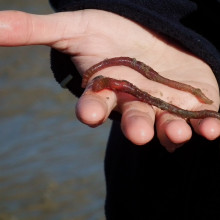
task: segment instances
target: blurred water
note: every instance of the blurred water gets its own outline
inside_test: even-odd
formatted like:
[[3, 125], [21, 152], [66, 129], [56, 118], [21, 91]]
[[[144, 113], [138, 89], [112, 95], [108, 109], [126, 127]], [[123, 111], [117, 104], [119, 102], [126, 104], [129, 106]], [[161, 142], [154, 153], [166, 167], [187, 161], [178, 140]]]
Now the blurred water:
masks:
[[[53, 78], [50, 68], [49, 59], [49, 48], [39, 46], [17, 48], [0, 48], [0, 220], [45, 220], [100, 220], [105, 218], [103, 208], [104, 204], [105, 190], [103, 167], [103, 162], [105, 147], [110, 125], [109, 121], [99, 128], [92, 129], [78, 122], [74, 114], [74, 109], [76, 98], [64, 90], [60, 88]], [[22, 0], [0, 0], [0, 10], [13, 9], [40, 14], [46, 14], [52, 12], [47, 1], [40, 0], [36, 1]]]

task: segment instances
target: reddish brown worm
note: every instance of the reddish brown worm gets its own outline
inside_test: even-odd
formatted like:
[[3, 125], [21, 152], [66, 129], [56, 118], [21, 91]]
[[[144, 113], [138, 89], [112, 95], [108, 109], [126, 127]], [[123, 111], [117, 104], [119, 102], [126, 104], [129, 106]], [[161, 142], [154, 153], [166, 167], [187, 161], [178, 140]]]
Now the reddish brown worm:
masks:
[[206, 97], [203, 93], [199, 88], [195, 88], [189, 85], [172, 80], [166, 78], [160, 75], [154, 70], [149, 66], [148, 66], [142, 62], [136, 60], [136, 59], [128, 57], [115, 57], [110, 59], [106, 59], [94, 65], [85, 72], [83, 76], [82, 87], [85, 88], [89, 79], [91, 76], [99, 71], [108, 67], [117, 66], [121, 66], [121, 65], [129, 67], [135, 70], [143, 75], [147, 78], [149, 79], [176, 89], [191, 93], [192, 94], [201, 102], [207, 104], [211, 104], [214, 102], [213, 101]]
[[214, 111], [208, 110], [194, 111], [190, 111], [182, 109], [174, 105], [168, 103], [158, 98], [152, 96], [148, 93], [141, 90], [131, 83], [125, 80], [117, 80], [112, 78], [100, 76], [99, 76], [94, 79], [92, 86], [92, 90], [96, 92], [98, 92], [104, 89], [109, 89], [113, 91], [120, 92], [122, 92], [130, 94], [135, 97], [140, 101], [144, 102], [157, 107], [161, 109], [161, 110], [165, 110], [169, 112], [184, 118], [200, 119], [208, 117], [212, 117], [216, 118], [220, 120], [220, 114]]
[[[125, 80], [118, 80], [111, 78], [101, 76], [97, 76], [93, 81], [92, 86], [92, 90], [96, 92], [100, 91], [104, 89], [109, 89], [114, 91], [128, 93], [135, 97], [140, 101], [144, 102], [157, 107], [161, 109], [177, 115], [183, 118], [189, 118], [200, 119], [208, 117], [216, 118], [220, 120], [220, 115], [218, 112], [209, 110], [194, 111], [190, 111], [182, 109], [177, 106], [170, 104], [158, 98], [152, 96], [148, 93], [141, 90], [131, 83]], [[85, 87], [90, 77], [97, 72], [105, 68], [118, 65], [122, 65], [130, 67], [134, 69], [142, 74], [149, 79], [169, 86], [176, 89], [184, 91], [189, 92], [198, 98], [201, 103], [211, 104], [212, 100], [208, 99], [202, 92], [201, 90], [188, 85], [171, 80], [165, 78], [161, 76], [155, 71], [150, 67], [141, 62], [131, 58], [127, 57], [118, 57], [105, 60], [93, 66], [86, 71], [83, 77], [82, 87]]]

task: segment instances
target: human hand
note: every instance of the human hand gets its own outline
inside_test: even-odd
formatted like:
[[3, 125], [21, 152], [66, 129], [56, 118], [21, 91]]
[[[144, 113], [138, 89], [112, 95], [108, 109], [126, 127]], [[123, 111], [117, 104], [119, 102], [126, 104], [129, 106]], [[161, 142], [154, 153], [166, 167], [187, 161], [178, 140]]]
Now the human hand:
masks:
[[[195, 97], [190, 94], [169, 88], [163, 85], [148, 80], [133, 70], [123, 67], [113, 67], [100, 71], [98, 74], [119, 79], [126, 79], [151, 94], [185, 109], [192, 110], [208, 109], [217, 111], [219, 106], [219, 90], [215, 77], [208, 65], [174, 45], [171, 44], [148, 30], [129, 20], [108, 12], [95, 10], [86, 10], [82, 11], [58, 13], [49, 15], [34, 15], [13, 11], [6, 11], [0, 12], [0, 46], [47, 45], [70, 55], [72, 60], [76, 66], [81, 75], [92, 65], [106, 58], [121, 56], [126, 56], [133, 57], [144, 62], [165, 77], [181, 82], [189, 84], [202, 90], [208, 97], [214, 101], [212, 105], [205, 105], [200, 103]], [[108, 117], [112, 110], [119, 111], [122, 115], [121, 126], [125, 135], [129, 140], [138, 145], [144, 144], [150, 141], [154, 135], [154, 125], [155, 125], [158, 138], [163, 146], [169, 151], [173, 151], [191, 138], [192, 133], [191, 128], [187, 122], [183, 119], [139, 101], [127, 94], [116, 94], [112, 91], [104, 90], [98, 93], [93, 93], [88, 86], [84, 93], [77, 103], [76, 110], [77, 116], [84, 123], [93, 127], [103, 123]], [[217, 139], [220, 135], [220, 121], [213, 118], [208, 118], [201, 120], [191, 120], [190, 122], [193, 129], [199, 134], [210, 140]]]

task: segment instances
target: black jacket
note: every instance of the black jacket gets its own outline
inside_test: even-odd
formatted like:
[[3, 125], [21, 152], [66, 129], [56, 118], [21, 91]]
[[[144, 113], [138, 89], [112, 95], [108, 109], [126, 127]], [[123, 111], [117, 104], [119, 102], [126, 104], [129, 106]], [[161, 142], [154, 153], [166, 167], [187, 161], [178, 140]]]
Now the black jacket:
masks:
[[[120, 129], [119, 122], [114, 121], [106, 152], [105, 165], [106, 182], [107, 188], [106, 209], [106, 216], [108, 220], [129, 219], [136, 220], [173, 219], [177, 220], [200, 219], [220, 219], [220, 143], [219, 139], [211, 142], [195, 134], [191, 140], [181, 148], [171, 155], [162, 147], [156, 137], [146, 146], [142, 147], [135, 146], [124, 137]], [[188, 0], [50, 0], [52, 7], [57, 11], [67, 11], [85, 9], [99, 9], [113, 12], [131, 19], [167, 37], [183, 46], [189, 51], [204, 60], [212, 69], [220, 85], [220, 35], [218, 30], [220, 26], [220, 0], [201, 1], [197, 0], [192, 1]], [[66, 76], [62, 74], [74, 74], [74, 79], [68, 85], [69, 90], [74, 94], [78, 96], [83, 92], [80, 87], [81, 79], [76, 69], [69, 59], [68, 55], [52, 50], [51, 55], [51, 66], [57, 81], [60, 82]]]

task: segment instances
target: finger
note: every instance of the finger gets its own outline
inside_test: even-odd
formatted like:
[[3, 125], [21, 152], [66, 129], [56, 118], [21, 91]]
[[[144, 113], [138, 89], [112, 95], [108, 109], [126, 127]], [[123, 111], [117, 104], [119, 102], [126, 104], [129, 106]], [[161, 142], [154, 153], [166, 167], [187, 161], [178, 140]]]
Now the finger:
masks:
[[206, 119], [192, 120], [191, 119], [191, 123], [195, 131], [195, 132], [209, 140], [213, 140], [218, 138], [219, 136], [220, 138], [220, 120], [219, 120], [215, 118], [204, 118]]
[[[49, 45], [60, 40], [75, 36], [81, 33], [83, 30], [84, 25], [79, 25], [80, 21], [80, 12], [68, 13], [57, 13], [49, 15], [36, 15], [18, 11], [2, 11], [0, 14], [0, 46], [19, 46], [39, 44], [40, 45]], [[68, 28], [67, 29], [68, 25], [76, 28]]]
[[143, 145], [147, 143], [153, 138], [154, 134], [154, 123], [155, 115], [154, 111], [151, 106], [148, 105], [148, 104], [137, 101], [131, 101], [129, 102], [125, 102], [122, 107], [122, 112], [121, 127], [124, 134], [130, 141], [137, 145]]
[[191, 128], [190, 127], [186, 122], [185, 120], [169, 113], [165, 112], [162, 112], [157, 115], [157, 124], [156, 122], [157, 135], [161, 143], [169, 152], [173, 152], [178, 148], [180, 147], [191, 138], [192, 134]]
[[83, 94], [79, 99], [76, 106], [76, 115], [79, 120], [83, 123], [89, 125], [87, 126], [95, 127], [101, 124], [107, 119], [109, 115], [116, 105], [117, 98], [116, 97], [115, 93], [109, 90], [104, 90], [95, 93], [91, 91], [92, 90], [88, 87]]

